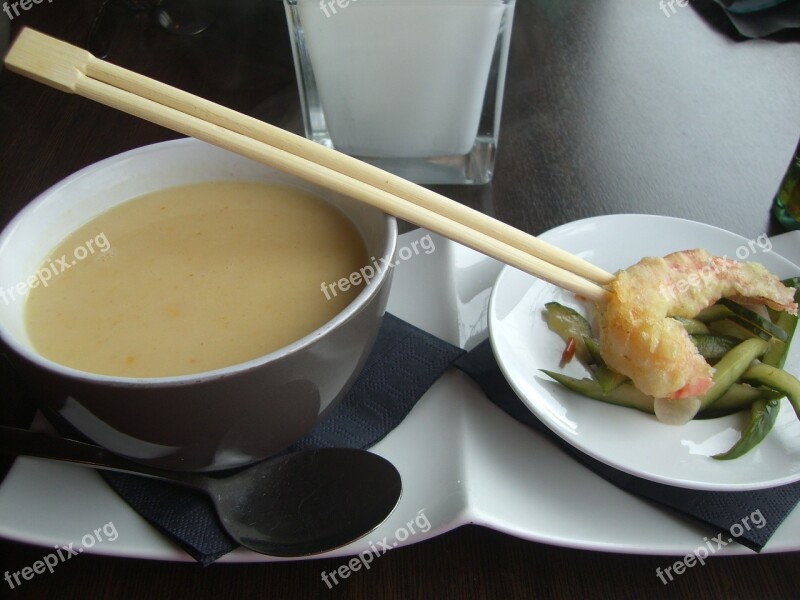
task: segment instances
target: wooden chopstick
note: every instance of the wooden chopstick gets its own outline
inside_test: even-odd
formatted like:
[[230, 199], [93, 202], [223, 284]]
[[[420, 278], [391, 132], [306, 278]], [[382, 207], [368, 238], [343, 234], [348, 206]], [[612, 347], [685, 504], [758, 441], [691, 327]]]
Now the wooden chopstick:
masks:
[[594, 265], [542, 240], [421, 186], [362, 161], [261, 121], [91, 56], [84, 67], [87, 76], [191, 115], [297, 155], [434, 211], [479, 232], [500, 239], [513, 246], [592, 281], [602, 284], [610, 283], [614, 276]]
[[395, 216], [426, 228], [559, 286], [596, 301], [605, 301], [610, 293], [593, 282], [608, 283], [614, 277], [583, 260], [527, 234], [415, 184], [306, 139], [96, 58], [86, 51], [31, 29], [23, 29], [4, 60], [9, 69], [66, 92], [74, 93], [166, 127], [243, 155], [321, 186], [357, 199]]

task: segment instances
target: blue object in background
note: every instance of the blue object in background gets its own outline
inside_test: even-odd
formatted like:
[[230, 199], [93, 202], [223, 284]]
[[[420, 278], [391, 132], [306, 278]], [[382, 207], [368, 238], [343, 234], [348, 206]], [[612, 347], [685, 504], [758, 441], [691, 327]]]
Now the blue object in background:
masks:
[[757, 38], [764, 37], [785, 29], [800, 28], [800, 0], [715, 0], [725, 11], [728, 17], [741, 35], [751, 38]]
[[724, 6], [728, 12], [738, 14], [744, 14], [761, 11], [772, 8], [780, 4], [783, 4], [787, 0], [718, 0], [718, 2]]

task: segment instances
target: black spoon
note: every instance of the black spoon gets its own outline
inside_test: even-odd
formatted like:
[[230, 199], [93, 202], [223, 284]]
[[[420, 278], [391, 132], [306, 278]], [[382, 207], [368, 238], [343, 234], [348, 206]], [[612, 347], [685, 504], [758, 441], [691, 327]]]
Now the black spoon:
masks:
[[211, 499], [224, 528], [232, 538], [246, 548], [271, 556], [292, 557], [316, 554], [342, 546], [369, 533], [385, 520], [397, 505], [402, 491], [401, 478], [394, 466], [382, 457], [363, 450], [341, 448], [299, 451], [261, 462], [225, 476], [167, 471], [139, 464], [117, 456], [98, 446], [0, 425], [0, 453], [32, 456], [76, 463], [97, 468], [134, 474], [175, 483], [204, 491]]

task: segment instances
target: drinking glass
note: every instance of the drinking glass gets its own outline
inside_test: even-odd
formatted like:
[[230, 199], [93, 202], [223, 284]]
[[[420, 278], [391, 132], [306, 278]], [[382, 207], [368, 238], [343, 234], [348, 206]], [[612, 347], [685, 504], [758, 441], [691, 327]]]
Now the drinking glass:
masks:
[[497, 148], [504, 85], [515, 0], [284, 0], [299, 88], [305, 135], [309, 138], [419, 183], [481, 184], [491, 180]]

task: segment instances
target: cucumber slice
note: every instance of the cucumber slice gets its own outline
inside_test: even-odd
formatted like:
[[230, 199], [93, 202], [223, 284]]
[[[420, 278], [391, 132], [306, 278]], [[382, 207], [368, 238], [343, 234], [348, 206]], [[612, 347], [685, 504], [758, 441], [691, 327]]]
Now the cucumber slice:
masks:
[[[789, 346], [794, 336], [798, 321], [798, 316], [789, 313], [785, 311], [775, 311], [768, 309], [773, 317], [773, 322], [787, 334], [787, 340], [782, 344], [773, 339], [773, 346], [764, 357], [762, 361], [766, 364], [774, 366], [778, 368], [782, 368], [785, 362], [787, 355]], [[782, 281], [789, 288], [795, 288], [795, 301], [800, 303], [800, 276]]]
[[718, 335], [732, 337], [742, 340], [750, 339], [756, 337], [768, 343], [772, 338], [772, 336], [737, 316], [733, 315], [727, 318], [709, 323], [709, 328], [712, 333]]
[[773, 338], [769, 343], [769, 349], [762, 358], [762, 362], [769, 365], [779, 368], [783, 367], [788, 349], [788, 343]]
[[785, 311], [779, 312], [779, 314], [775, 322], [776, 325], [786, 332], [787, 336], [786, 344], [791, 340], [797, 325], [798, 319], [798, 315], [793, 315]]
[[731, 316], [733, 313], [723, 305], [715, 304], [703, 310], [695, 316], [695, 320], [697, 320], [707, 324]]
[[545, 374], [572, 391], [592, 399], [611, 404], [636, 409], [653, 415], [653, 398], [643, 393], [629, 383], [624, 383], [605, 394], [597, 381], [588, 378], [578, 379], [548, 370], [540, 370]]
[[573, 309], [556, 302], [545, 303], [545, 317], [548, 327], [568, 343], [570, 338], [575, 339], [576, 349], [575, 355], [585, 364], [590, 364], [591, 358], [585, 344], [584, 338], [592, 336], [591, 327], [587, 320], [579, 313]]
[[765, 401], [784, 398], [784, 394], [770, 388], [762, 386], [756, 387], [740, 383], [736, 383], [731, 386], [727, 392], [707, 409], [699, 413], [698, 418], [703, 419], [708, 419], [720, 417], [735, 413], [750, 407], [756, 401], [761, 400]]
[[707, 360], [719, 359], [742, 341], [733, 337], [710, 334], [690, 334], [691, 339], [702, 356]]
[[782, 283], [787, 287], [796, 289], [795, 299], [797, 300], [798, 295], [800, 295], [800, 276], [793, 277], [782, 280]]
[[[628, 382], [624, 382], [606, 394], [598, 382], [588, 378], [578, 379], [548, 370], [541, 371], [568, 389], [589, 398], [610, 404], [628, 408], [633, 408], [649, 414], [654, 414], [654, 398], [644, 394]], [[713, 404], [713, 410], [702, 411], [699, 416], [703, 418], [714, 418], [740, 411], [748, 407], [755, 401], [761, 399], [767, 400], [784, 397], [783, 395], [771, 389], [761, 387], [757, 388], [738, 383], [733, 385]]]
[[605, 362], [600, 353], [598, 342], [594, 338], [586, 336], [583, 340], [590, 357], [590, 365], [605, 366]]
[[586, 337], [584, 341], [591, 357], [592, 365], [596, 366], [593, 374], [595, 379], [599, 384], [603, 393], [606, 394], [628, 380], [626, 376], [619, 373], [608, 367], [600, 354], [598, 342], [592, 338]]
[[610, 392], [615, 389], [628, 380], [626, 376], [619, 373], [611, 369], [605, 365], [600, 365], [594, 372], [594, 376], [601, 388], [602, 392], [606, 395]]
[[701, 321], [696, 319], [688, 319], [680, 317], [671, 317], [682, 324], [689, 334], [706, 334], [710, 333], [707, 325]]
[[781, 369], [760, 362], [752, 365], [742, 374], [743, 379], [755, 381], [785, 394], [800, 419], [800, 381], [792, 375]]
[[785, 342], [788, 338], [787, 333], [781, 328], [749, 309], [734, 301], [727, 298], [721, 298], [717, 304], [725, 306], [733, 313], [744, 320], [773, 337]]
[[769, 344], [764, 340], [757, 338], [752, 338], [740, 343], [722, 357], [716, 365], [711, 388], [703, 395], [699, 397], [701, 410], [706, 409], [721, 397], [742, 375], [756, 358], [760, 357], [768, 350]]
[[736, 315], [732, 315], [728, 320], [750, 333], [754, 336], [768, 342], [775, 337], [761, 328], [751, 323], [745, 319]]
[[749, 422], [738, 442], [726, 452], [711, 457], [718, 460], [729, 460], [741, 457], [760, 443], [773, 428], [780, 409], [780, 398], [771, 400], [759, 400], [753, 403]]

